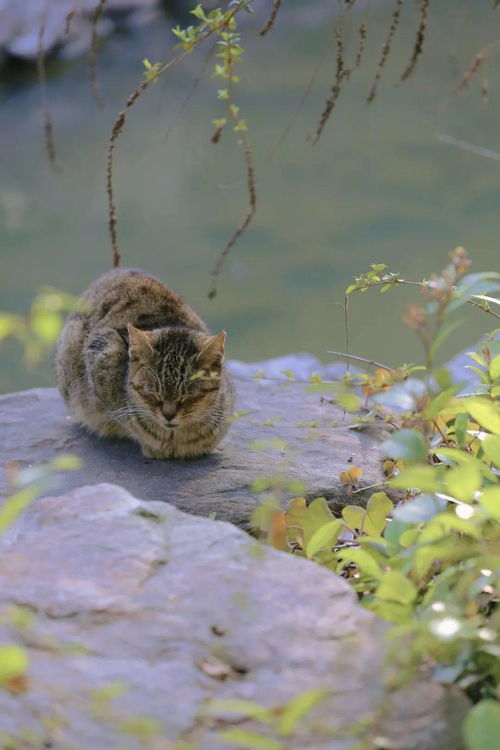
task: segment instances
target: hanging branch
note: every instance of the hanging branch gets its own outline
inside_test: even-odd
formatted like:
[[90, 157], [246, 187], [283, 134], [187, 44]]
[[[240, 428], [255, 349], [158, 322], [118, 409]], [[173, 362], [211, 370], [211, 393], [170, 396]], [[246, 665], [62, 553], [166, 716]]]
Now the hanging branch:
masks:
[[78, 0], [73, 0], [71, 9], [68, 12], [65, 18], [65, 22], [64, 33], [67, 37], [70, 34], [71, 26], [73, 20], [76, 14], [76, 7]]
[[113, 255], [113, 267], [119, 267], [121, 260], [121, 256], [118, 245], [117, 238], [117, 217], [113, 186], [113, 158], [116, 142], [124, 127], [129, 110], [135, 103], [139, 97], [146, 89], [151, 81], [145, 79], [139, 86], [128, 98], [126, 102], [126, 109], [120, 112], [113, 126], [112, 133], [108, 145], [108, 149], [106, 171], [106, 189], [108, 201], [108, 225], [110, 233]]
[[420, 20], [413, 50], [410, 60], [400, 79], [400, 82], [404, 82], [411, 76], [415, 69], [419, 58], [422, 53], [427, 27], [428, 11], [430, 3], [430, 0], [421, 0], [420, 13]]
[[247, 172], [247, 186], [249, 198], [249, 208], [242, 222], [233, 233], [228, 242], [221, 252], [214, 268], [211, 274], [211, 287], [207, 296], [211, 299], [215, 297], [217, 293], [217, 280], [226, 258], [229, 252], [241, 235], [249, 225], [256, 211], [256, 194], [255, 175], [252, 156], [252, 151], [246, 135], [242, 134], [241, 140], [243, 144], [245, 161]]
[[360, 66], [365, 47], [367, 32], [367, 25], [364, 23], [359, 27], [358, 32], [359, 41], [358, 44], [358, 50], [356, 56], [354, 65], [351, 71], [357, 70]]
[[314, 135], [312, 141], [312, 145], [315, 145], [321, 136], [325, 126], [329, 119], [334, 109], [341, 92], [343, 78], [344, 79], [350, 74], [346, 71], [344, 59], [344, 47], [342, 33], [342, 18], [335, 31], [336, 46], [337, 46], [335, 79], [331, 89], [331, 93], [326, 102]]
[[246, 167], [248, 199], [248, 210], [243, 220], [233, 233], [226, 245], [220, 253], [211, 275], [211, 285], [208, 294], [209, 299], [213, 299], [217, 293], [217, 280], [226, 259], [231, 249], [250, 223], [256, 211], [257, 199], [252, 149], [247, 136], [247, 126], [246, 121], [240, 117], [240, 108], [233, 102], [233, 86], [239, 79], [234, 74], [234, 64], [240, 62], [243, 49], [239, 43], [241, 37], [232, 29], [228, 28], [225, 32], [221, 33], [218, 41], [219, 49], [217, 56], [221, 60], [221, 64], [216, 67], [215, 74], [226, 82], [226, 88], [218, 90], [219, 99], [226, 101], [226, 109], [227, 117], [213, 120], [216, 130], [211, 139], [214, 144], [218, 143], [223, 133], [228, 118], [232, 119], [234, 123], [233, 131], [239, 134], [238, 143], [243, 149]]
[[274, 23], [279, 11], [282, 4], [282, 0], [273, 0], [273, 6], [271, 14], [269, 18], [260, 32], [260, 36], [265, 36], [272, 27]]
[[89, 64], [91, 88], [94, 97], [97, 103], [100, 108], [101, 108], [105, 105], [100, 93], [97, 77], [97, 61], [99, 41], [98, 26], [99, 21], [103, 12], [106, 0], [99, 0], [92, 14], [92, 32], [91, 45], [89, 53]]
[[60, 166], [57, 159], [57, 155], [55, 145], [53, 123], [48, 99], [46, 73], [45, 60], [44, 37], [45, 33], [46, 13], [41, 19], [38, 36], [37, 57], [37, 72], [41, 95], [46, 149], [50, 166], [56, 171], [60, 171]]
[[371, 103], [375, 99], [379, 82], [381, 77], [389, 55], [393, 39], [399, 24], [402, 6], [404, 0], [396, 0], [396, 6], [393, 12], [386, 40], [383, 46], [381, 56], [377, 68], [374, 80], [370, 91], [367, 98], [367, 103]]
[[175, 125], [182, 115], [193, 96], [206, 71], [216, 45], [216, 41], [210, 48], [200, 69], [189, 91], [177, 112], [172, 122], [166, 131], [164, 139], [166, 143]]
[[[224, 14], [220, 14], [215, 20], [209, 19], [196, 28], [190, 27], [185, 32], [176, 27], [173, 32], [181, 39], [182, 49], [171, 60], [164, 64], [158, 63], [152, 65], [146, 59], [144, 63], [146, 68], [145, 77], [134, 92], [127, 99], [125, 109], [119, 113], [114, 123], [108, 145], [106, 165], [106, 188], [108, 207], [108, 225], [112, 247], [114, 268], [120, 265], [121, 257], [117, 237], [117, 216], [113, 185], [114, 173], [114, 153], [117, 141], [123, 130], [130, 110], [148, 87], [166, 73], [170, 68], [179, 63], [195, 48], [223, 27], [228, 26], [236, 13], [246, 7], [251, 0], [240, 0], [240, 2]], [[242, 226], [241, 231], [236, 231], [234, 241], [229, 243], [230, 247], [248, 224], [254, 214], [252, 212], [250, 217]]]

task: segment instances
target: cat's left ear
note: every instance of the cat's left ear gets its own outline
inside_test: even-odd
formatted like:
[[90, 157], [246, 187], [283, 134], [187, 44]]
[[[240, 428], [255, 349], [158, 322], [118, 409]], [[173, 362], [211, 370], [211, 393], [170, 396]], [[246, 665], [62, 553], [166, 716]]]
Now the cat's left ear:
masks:
[[224, 349], [226, 337], [226, 331], [222, 331], [213, 336], [206, 337], [206, 341], [203, 346], [200, 352], [199, 359], [203, 366], [208, 369], [214, 368], [221, 368], [224, 356]]

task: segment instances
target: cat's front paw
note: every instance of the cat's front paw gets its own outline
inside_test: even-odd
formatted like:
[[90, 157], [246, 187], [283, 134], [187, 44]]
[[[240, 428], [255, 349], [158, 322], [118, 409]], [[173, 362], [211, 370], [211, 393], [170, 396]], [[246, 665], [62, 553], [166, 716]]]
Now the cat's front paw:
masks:
[[154, 449], [149, 446], [141, 445], [142, 453], [144, 457], [151, 459], [159, 460], [163, 460], [169, 457], [159, 450]]

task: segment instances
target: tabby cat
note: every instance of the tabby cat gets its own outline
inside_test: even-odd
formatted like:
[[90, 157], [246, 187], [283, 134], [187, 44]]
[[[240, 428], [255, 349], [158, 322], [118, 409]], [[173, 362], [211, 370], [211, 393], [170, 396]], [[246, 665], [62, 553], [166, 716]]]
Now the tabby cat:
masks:
[[95, 281], [82, 296], [82, 312], [69, 315], [61, 334], [56, 351], [56, 381], [63, 398], [81, 423], [97, 435], [127, 437], [139, 443], [144, 456], [155, 459], [194, 457], [211, 452], [227, 431], [234, 408], [233, 388], [224, 366], [225, 331], [211, 336], [203, 321], [182, 299], [153, 276], [136, 269], [116, 269], [106, 273]]

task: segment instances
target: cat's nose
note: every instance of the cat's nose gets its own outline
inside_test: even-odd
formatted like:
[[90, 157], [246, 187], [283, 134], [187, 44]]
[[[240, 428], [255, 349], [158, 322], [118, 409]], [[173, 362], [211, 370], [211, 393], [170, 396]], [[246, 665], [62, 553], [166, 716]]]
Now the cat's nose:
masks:
[[177, 412], [177, 405], [169, 403], [164, 403], [162, 407], [162, 412], [166, 420], [169, 421], [173, 420]]

